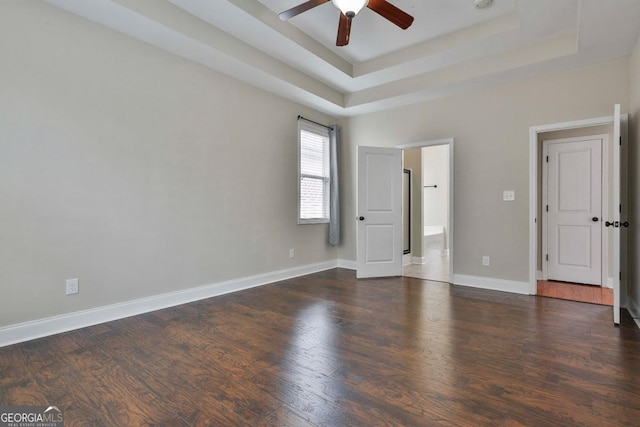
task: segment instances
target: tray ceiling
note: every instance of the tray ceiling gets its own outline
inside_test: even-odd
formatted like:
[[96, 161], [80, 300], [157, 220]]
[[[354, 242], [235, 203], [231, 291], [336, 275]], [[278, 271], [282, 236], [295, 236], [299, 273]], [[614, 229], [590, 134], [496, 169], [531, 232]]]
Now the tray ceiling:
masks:
[[329, 2], [284, 22], [278, 18], [278, 13], [297, 5], [304, 0], [91, 0], [44, 0], [49, 3], [172, 53], [234, 77], [263, 89], [335, 116], [351, 116], [440, 97], [492, 83], [511, 80], [628, 55], [637, 41], [640, 33], [640, 0], [496, 0], [488, 9], [476, 9], [472, 0], [389, 0], [395, 5], [415, 17], [413, 25], [405, 32], [367, 8], [354, 18], [350, 45], [338, 48], [335, 44], [339, 13]]

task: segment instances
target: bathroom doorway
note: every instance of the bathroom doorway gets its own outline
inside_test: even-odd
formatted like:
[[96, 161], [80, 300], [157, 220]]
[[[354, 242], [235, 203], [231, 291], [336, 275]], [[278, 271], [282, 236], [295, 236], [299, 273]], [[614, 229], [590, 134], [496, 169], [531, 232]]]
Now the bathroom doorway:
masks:
[[411, 172], [411, 191], [407, 193], [411, 199], [407, 205], [411, 207], [411, 215], [406, 216], [411, 220], [410, 236], [409, 252], [403, 257], [403, 276], [450, 283], [452, 271], [451, 257], [453, 204], [452, 195], [452, 143], [440, 143], [412, 148], [404, 148], [403, 153], [403, 167]]

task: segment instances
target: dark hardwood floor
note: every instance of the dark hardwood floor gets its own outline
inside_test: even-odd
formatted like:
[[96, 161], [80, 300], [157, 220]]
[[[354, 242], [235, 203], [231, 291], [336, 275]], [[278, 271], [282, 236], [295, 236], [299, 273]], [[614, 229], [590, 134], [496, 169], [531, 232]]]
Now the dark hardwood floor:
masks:
[[65, 409], [66, 426], [384, 426], [640, 426], [640, 331], [625, 311], [620, 328], [612, 325], [611, 307], [473, 289], [409, 278], [356, 280], [353, 272], [337, 269], [0, 349], [0, 405], [58, 405]]

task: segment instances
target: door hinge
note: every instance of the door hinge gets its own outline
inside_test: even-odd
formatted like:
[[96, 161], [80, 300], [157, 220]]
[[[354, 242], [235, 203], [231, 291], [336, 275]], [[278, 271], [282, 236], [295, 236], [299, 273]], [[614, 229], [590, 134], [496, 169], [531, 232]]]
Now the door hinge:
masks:
[[546, 257], [546, 261], [550, 260], [549, 259], [549, 255], [547, 253]]
[[622, 138], [620, 135], [619, 140], [619, 145], [623, 146], [622, 145]]
[[549, 156], [546, 156], [546, 162], [549, 163]]
[[619, 279], [621, 282], [622, 279], [622, 275], [620, 271], [619, 273]]
[[546, 205], [546, 212], [549, 212], [549, 207], [550, 206]]

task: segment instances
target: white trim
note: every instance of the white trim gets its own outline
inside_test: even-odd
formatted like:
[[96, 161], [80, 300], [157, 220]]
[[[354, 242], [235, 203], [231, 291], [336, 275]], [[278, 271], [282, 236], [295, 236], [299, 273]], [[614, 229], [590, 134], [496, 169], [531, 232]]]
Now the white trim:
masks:
[[551, 124], [535, 126], [529, 128], [537, 133], [542, 133], [570, 129], [574, 129], [586, 127], [590, 127], [604, 125], [613, 124], [614, 116], [605, 116], [603, 117], [573, 121]]
[[606, 280], [604, 287], [608, 288], [613, 289], [613, 279], [612, 277], [608, 277]]
[[338, 259], [337, 262], [337, 267], [340, 268], [352, 270], [357, 270], [357, 262], [355, 261], [350, 260]]
[[[329, 197], [326, 198], [324, 207], [326, 210], [327, 217], [302, 219], [301, 217], [301, 181], [302, 173], [301, 166], [302, 158], [301, 154], [302, 150], [302, 130], [315, 134], [327, 139], [327, 150], [330, 150], [330, 140], [329, 129], [325, 127], [302, 117], [298, 117], [297, 146], [298, 153], [297, 162], [298, 171], [297, 182], [297, 225], [318, 224], [328, 224], [330, 221], [330, 206]], [[324, 178], [325, 191], [331, 188], [331, 175], [330, 174]], [[320, 176], [315, 176], [312, 178], [320, 178]], [[329, 170], [328, 164], [326, 170]], [[330, 159], [326, 160], [330, 163]]]
[[426, 263], [426, 258], [424, 257], [412, 257], [412, 264], [418, 264], [422, 265]]
[[545, 280], [544, 277], [544, 272], [540, 270], [537, 270], [536, 273], [536, 280]]
[[529, 204], [530, 208], [529, 215], [529, 289], [532, 294], [537, 294], [537, 282], [536, 278], [537, 266], [537, 206], [538, 208], [537, 197], [538, 155], [538, 132], [542, 132], [541, 127], [530, 127], [529, 180]]
[[103, 323], [196, 301], [297, 277], [331, 269], [339, 266], [340, 262], [334, 260], [261, 274], [187, 289], [95, 308], [12, 325], [0, 328], [0, 347]]
[[398, 145], [395, 147], [403, 150], [416, 148], [420, 148], [430, 146], [453, 144], [454, 138], [450, 137], [450, 138], [441, 139], [437, 140], [432, 140], [420, 142], [412, 143]]
[[539, 218], [541, 229], [541, 254], [542, 280], [548, 280], [548, 216], [547, 207], [549, 202], [548, 197], [548, 182], [549, 164], [545, 159], [548, 155], [549, 148], [547, 143], [543, 140], [542, 153], [542, 167], [538, 172], [542, 174], [541, 181], [542, 179], [541, 200], [541, 218]]
[[406, 253], [408, 254], [403, 254], [403, 266], [409, 265], [412, 264], [412, 257], [411, 253]]
[[524, 282], [476, 276], [471, 276], [459, 274], [453, 274], [453, 284], [471, 287], [519, 294], [530, 295], [530, 287], [528, 282]]
[[[538, 135], [539, 133], [562, 130], [604, 125], [612, 124], [614, 120], [613, 115], [604, 117], [582, 120], [552, 124], [535, 126], [530, 127], [529, 134], [530, 143], [529, 164], [529, 203], [530, 207], [529, 216], [529, 280], [530, 292], [535, 295], [537, 292], [536, 280], [537, 264], [537, 203]], [[626, 115], [623, 115], [623, 120], [626, 120]]]

